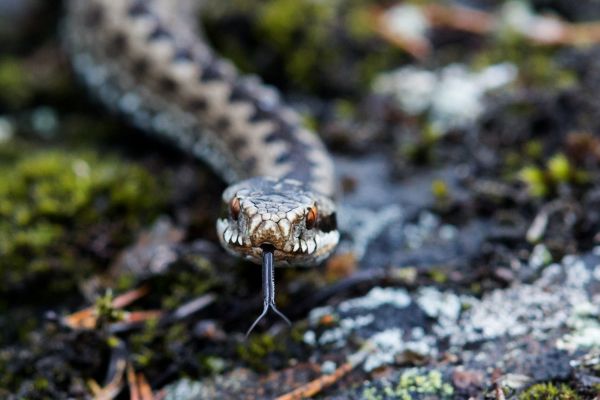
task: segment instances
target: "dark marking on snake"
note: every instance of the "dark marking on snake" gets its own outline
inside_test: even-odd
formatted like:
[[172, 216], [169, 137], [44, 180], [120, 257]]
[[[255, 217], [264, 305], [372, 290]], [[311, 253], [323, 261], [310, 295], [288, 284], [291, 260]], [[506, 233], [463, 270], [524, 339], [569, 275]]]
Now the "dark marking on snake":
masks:
[[194, 61], [194, 59], [192, 53], [189, 49], [184, 48], [180, 48], [178, 49], [177, 49], [174, 56], [173, 57], [173, 62], [177, 63], [182, 62], [190, 62]]
[[290, 152], [286, 152], [281, 154], [276, 158], [275, 162], [278, 164], [281, 164], [286, 163], [291, 159], [292, 155]]
[[187, 104], [187, 108], [192, 112], [203, 112], [207, 110], [208, 108], [208, 104], [206, 100], [206, 99], [199, 97], [195, 97], [190, 100]]
[[144, 58], [140, 58], [133, 62], [132, 69], [133, 75], [138, 79], [142, 78], [146, 75], [149, 70], [150, 64], [148, 60]]
[[255, 104], [254, 111], [253, 113], [250, 117], [250, 121], [253, 122], [257, 122], [267, 120], [272, 117], [272, 112], [268, 111], [266, 111], [256, 103]]
[[172, 40], [172, 35], [170, 32], [160, 25], [157, 25], [154, 29], [149, 35], [148, 38], [150, 41], [167, 40]]
[[104, 11], [101, 7], [97, 6], [95, 6], [90, 8], [86, 14], [85, 19], [86, 24], [91, 27], [95, 28], [102, 24], [104, 20]]
[[226, 117], [221, 117], [217, 119], [217, 121], [215, 127], [218, 131], [223, 131], [227, 130], [230, 126], [231, 125], [231, 121]]
[[248, 101], [248, 94], [244, 88], [240, 85], [234, 85], [230, 93], [229, 97], [229, 101], [232, 102]]
[[279, 140], [282, 140], [282, 138], [280, 134], [278, 134], [278, 131], [276, 131], [268, 134], [264, 139], [265, 142], [268, 143], [273, 143]]
[[178, 88], [178, 85], [176, 81], [171, 78], [167, 77], [164, 77], [160, 79], [158, 83], [160, 90], [167, 94], [172, 94], [176, 92]]
[[107, 49], [106, 50], [108, 55], [112, 57], [116, 57], [125, 51], [127, 46], [127, 40], [126, 36], [122, 32], [118, 32], [110, 39], [107, 45]]
[[142, 16], [147, 15], [149, 14], [149, 10], [146, 4], [142, 1], [135, 1], [133, 5], [129, 8], [128, 12], [131, 17], [138, 17]]
[[211, 63], [203, 67], [201, 74], [201, 78], [200, 78], [202, 82], [207, 82], [216, 80], [220, 80], [224, 77], [218, 66], [216, 63]]
[[255, 157], [251, 156], [252, 157], [248, 157], [245, 161], [244, 159], [244, 164], [246, 168], [251, 169], [255, 168], [256, 164], [257, 164], [257, 160]]
[[247, 145], [247, 141], [244, 138], [240, 137], [234, 137], [233, 139], [229, 140], [228, 144], [232, 149], [233, 150], [237, 152]]

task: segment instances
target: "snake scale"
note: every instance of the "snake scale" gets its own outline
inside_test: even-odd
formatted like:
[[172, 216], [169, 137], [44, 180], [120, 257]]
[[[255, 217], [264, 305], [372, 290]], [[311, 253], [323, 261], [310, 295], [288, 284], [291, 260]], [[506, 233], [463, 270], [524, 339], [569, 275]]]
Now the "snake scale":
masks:
[[218, 236], [226, 251], [263, 265], [264, 310], [259, 319], [271, 309], [286, 319], [275, 307], [273, 265], [314, 265], [331, 254], [339, 241], [333, 197], [335, 187], [333, 161], [318, 136], [304, 127], [298, 114], [282, 103], [276, 90], [262, 83], [257, 77], [240, 75], [230, 63], [216, 55], [203, 38], [200, 28], [196, 23], [194, 4], [189, 0], [67, 0], [64, 41], [75, 71], [96, 98], [108, 108], [125, 116], [137, 127], [165, 138], [207, 163], [229, 184], [222, 197], [226, 212], [217, 221]]

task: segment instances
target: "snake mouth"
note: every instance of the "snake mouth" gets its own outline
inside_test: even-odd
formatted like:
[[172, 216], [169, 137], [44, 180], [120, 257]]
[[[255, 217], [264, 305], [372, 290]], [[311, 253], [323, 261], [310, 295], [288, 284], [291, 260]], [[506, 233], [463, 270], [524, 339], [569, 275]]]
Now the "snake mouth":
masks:
[[320, 260], [328, 256], [336, 245], [339, 239], [339, 234], [337, 231], [316, 233], [312, 238], [289, 238], [276, 241], [254, 241], [249, 237], [241, 233], [235, 224], [231, 224], [228, 219], [219, 219], [217, 222], [217, 230], [220, 241], [226, 250], [235, 255], [241, 256], [256, 263], [262, 262], [263, 250], [266, 248], [272, 251], [276, 262], [285, 265], [311, 264], [311, 260]]
[[273, 253], [276, 249], [271, 243], [264, 243], [259, 246], [263, 251], [263, 253], [269, 252]]

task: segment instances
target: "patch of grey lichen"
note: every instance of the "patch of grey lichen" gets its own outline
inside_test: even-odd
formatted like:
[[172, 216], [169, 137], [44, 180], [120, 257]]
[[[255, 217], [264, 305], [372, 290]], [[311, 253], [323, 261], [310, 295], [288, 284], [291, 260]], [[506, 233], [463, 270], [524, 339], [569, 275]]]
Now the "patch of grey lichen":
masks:
[[451, 383], [445, 381], [443, 375], [439, 371], [414, 368], [401, 371], [394, 379], [387, 379], [365, 384], [359, 390], [360, 398], [367, 400], [413, 400], [434, 398], [441, 400], [446, 400], [453, 399], [455, 391]]
[[[374, 288], [364, 296], [346, 300], [335, 306], [322, 307], [312, 311], [309, 318], [310, 326], [303, 336], [306, 343], [321, 350], [347, 347], [349, 342], [369, 343], [373, 350], [361, 366], [366, 372], [388, 366], [419, 362], [436, 363], [448, 357], [457, 359], [451, 370], [462, 368], [486, 373], [486, 387], [492, 388], [492, 379], [488, 372], [495, 368], [511, 372], [500, 379], [508, 390], [523, 391], [527, 384], [550, 379], [567, 379], [572, 375], [578, 354], [598, 348], [600, 310], [597, 288], [600, 283], [600, 258], [592, 253], [584, 257], [570, 256], [545, 268], [537, 280], [529, 284], [519, 283], [484, 294], [481, 299], [468, 295], [461, 295], [429, 286], [410, 291], [400, 288]], [[364, 388], [363, 395], [375, 398], [392, 394], [401, 398], [412, 398], [393, 384], [379, 380]], [[443, 393], [451, 393], [452, 386], [443, 386]], [[516, 374], [521, 376], [520, 382], [510, 378]]]

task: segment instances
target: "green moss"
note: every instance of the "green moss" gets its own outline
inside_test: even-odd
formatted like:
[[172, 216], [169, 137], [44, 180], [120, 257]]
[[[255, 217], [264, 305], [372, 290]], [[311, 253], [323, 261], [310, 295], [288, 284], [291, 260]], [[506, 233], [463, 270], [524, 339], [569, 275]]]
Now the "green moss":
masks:
[[197, 297], [218, 286], [220, 281], [218, 275], [215, 271], [214, 266], [208, 262], [205, 258], [200, 257], [196, 257], [190, 262], [195, 262], [195, 268], [180, 268], [173, 271], [173, 273], [163, 277], [155, 283], [153, 292], [161, 298], [161, 309], [175, 309], [192, 298]]
[[150, 370], [165, 365], [165, 362], [172, 362], [172, 360], [182, 359], [182, 357], [200, 359], [200, 356], [194, 353], [192, 342], [193, 338], [189, 325], [183, 322], [174, 323], [167, 327], [160, 325], [158, 318], [153, 318], [145, 322], [143, 329], [139, 332], [129, 336], [127, 343], [132, 359], [135, 363], [136, 369], [143, 369]]
[[374, 34], [373, 25], [373, 17], [371, 11], [366, 7], [350, 7], [345, 17], [345, 25], [353, 38], [363, 40], [372, 39]]
[[434, 196], [437, 200], [442, 200], [447, 199], [449, 195], [449, 191], [448, 186], [443, 180], [437, 179], [432, 182], [431, 187], [431, 191]]
[[404, 141], [400, 143], [399, 149], [400, 157], [403, 159], [407, 159], [416, 164], [425, 165], [435, 162], [436, 155], [435, 151], [442, 138], [441, 133], [436, 128], [429, 124], [424, 126], [420, 134], [407, 137]]
[[97, 317], [97, 327], [105, 326], [111, 323], [116, 322], [123, 320], [124, 315], [124, 311], [115, 308], [112, 303], [113, 303], [114, 298], [113, 294], [111, 290], [107, 290], [105, 294], [97, 299], [95, 303], [94, 310]]
[[200, 358], [200, 364], [205, 371], [210, 374], [213, 375], [219, 374], [225, 370], [227, 364], [226, 360], [220, 357], [212, 356], [205, 356]]
[[279, 352], [284, 351], [283, 343], [279, 341], [272, 335], [265, 333], [251, 336], [247, 343], [241, 344], [237, 347], [237, 352], [240, 358], [254, 368], [260, 371], [268, 370], [269, 366], [265, 361], [269, 354], [277, 351]]
[[523, 392], [519, 397], [520, 400], [579, 400], [580, 398], [576, 391], [565, 384], [558, 385], [558, 386], [551, 383], [540, 383], [532, 386]]
[[[169, 325], [159, 324], [159, 318], [153, 318], [146, 321], [142, 329], [130, 335], [128, 339], [128, 347], [135, 363], [139, 368], [152, 369], [182, 357], [181, 351], [194, 353], [184, 355], [198, 361], [198, 365], [203, 372], [216, 373], [219, 361], [204, 358], [215, 356], [213, 346], [195, 353], [195, 340], [188, 320], [183, 320]], [[176, 263], [170, 266], [168, 272], [148, 279], [147, 283], [152, 289], [147, 299], [154, 306], [141, 308], [156, 308], [167, 311], [172, 311], [193, 299], [205, 294], [209, 290], [214, 293], [219, 292], [221, 300], [227, 296], [219, 279], [223, 274], [223, 270], [217, 271], [214, 265], [201, 256], [183, 257]]]
[[340, 99], [340, 100], [335, 101], [335, 115], [340, 119], [353, 119], [356, 117], [356, 113], [357, 109], [356, 104], [347, 100]]
[[149, 366], [156, 354], [157, 350], [156, 342], [163, 333], [159, 330], [157, 318], [153, 318], [145, 321], [144, 326], [139, 333], [132, 334], [128, 340], [128, 345], [131, 350], [135, 363], [140, 367], [144, 367]]
[[547, 166], [549, 177], [554, 181], [558, 183], [563, 183], [568, 182], [573, 173], [571, 165], [569, 161], [565, 155], [559, 153], [549, 159]]
[[113, 285], [113, 288], [118, 291], [125, 291], [130, 289], [134, 287], [136, 283], [137, 279], [135, 275], [136, 274], [123, 272], [117, 277]]
[[525, 153], [527, 157], [534, 160], [539, 159], [542, 157], [544, 148], [543, 143], [542, 141], [538, 140], [529, 140], [525, 145]]
[[301, 115], [302, 123], [305, 127], [314, 131], [318, 130], [318, 123], [317, 119], [313, 116], [309, 114], [305, 113], [304, 113], [302, 114]]
[[310, 43], [315, 43], [315, 41], [321, 39], [326, 32], [326, 26], [322, 23], [331, 21], [334, 16], [334, 10], [330, 3], [324, 2], [290, 0], [266, 1], [259, 19], [259, 29], [270, 37], [271, 42], [283, 48], [288, 48], [296, 43], [297, 34], [302, 27], [308, 25], [313, 27], [305, 32], [305, 40]]
[[13, 58], [4, 58], [0, 60], [0, 102], [12, 108], [17, 108], [21, 106], [29, 100], [33, 94], [31, 87], [24, 68], [18, 60]]
[[268, 80], [273, 79], [276, 84], [330, 96], [332, 91], [355, 92], [367, 89], [374, 75], [397, 64], [404, 56], [402, 51], [384, 43], [372, 29], [372, 7], [380, 2], [376, 0], [346, 0], [334, 1], [294, 0], [235, 0], [227, 7], [215, 1], [209, 4], [204, 15], [204, 23], [213, 42], [220, 52], [230, 58], [242, 69], [251, 72], [257, 72]]
[[443, 269], [439, 268], [434, 268], [429, 271], [428, 272], [429, 277], [435, 282], [439, 284], [442, 284], [447, 282], [448, 280], [448, 276], [447, 272]]
[[589, 177], [585, 170], [579, 169], [562, 153], [558, 153], [547, 160], [544, 167], [528, 166], [521, 169], [518, 174], [519, 178], [528, 186], [530, 194], [535, 197], [545, 197], [554, 192], [558, 186], [567, 184], [575, 186], [587, 184]]
[[261, 372], [276, 370], [289, 366], [290, 360], [305, 360], [310, 353], [303, 341], [303, 336], [306, 329], [306, 324], [299, 324], [299, 326], [294, 326], [291, 331], [283, 330], [280, 334], [272, 335], [268, 333], [253, 333], [246, 341], [239, 343], [236, 350], [239, 358], [250, 367], [255, 370]]
[[389, 70], [394, 67], [402, 63], [402, 61], [392, 62], [390, 60], [397, 59], [393, 51], [381, 45], [378, 50], [374, 50], [361, 56], [360, 61], [356, 66], [357, 80], [360, 87], [369, 87], [369, 84], [383, 71]]
[[289, 335], [291, 339], [292, 340], [298, 343], [303, 343], [304, 341], [304, 335], [307, 329], [307, 327], [306, 323], [304, 323], [298, 322], [293, 325], [291, 331]]
[[517, 170], [522, 166], [523, 162], [523, 161], [522, 157], [518, 151], [510, 150], [509, 150], [505, 153], [504, 158], [504, 164], [508, 171], [513, 171]]
[[118, 337], [114, 336], [109, 336], [106, 340], [107, 345], [111, 348], [116, 348], [120, 345], [121, 341]]
[[577, 80], [574, 74], [566, 69], [560, 66], [557, 62], [553, 52], [543, 51], [535, 51], [531, 53], [527, 59], [522, 60], [522, 70], [526, 68], [526, 78], [535, 84], [551, 86], [558, 88], [565, 88], [573, 85]]
[[549, 191], [549, 188], [547, 184], [544, 171], [537, 167], [533, 166], [529, 166], [522, 169], [519, 174], [520, 179], [528, 186], [529, 191], [532, 196], [537, 197], [543, 197], [547, 195]]
[[42, 150], [30, 149], [15, 151], [9, 146], [0, 146], [0, 173], [3, 178], [0, 182], [0, 274], [2, 278], [1, 291], [41, 273], [57, 273], [48, 283], [47, 290], [62, 289], [72, 284], [79, 275], [89, 272], [94, 259], [90, 255], [95, 236], [102, 232], [108, 245], [116, 247], [124, 245], [130, 241], [135, 231], [153, 219], [164, 204], [164, 192], [156, 178], [140, 167], [111, 156], [101, 156], [92, 152], [68, 152], [64, 150]]
[[35, 379], [33, 384], [36, 391], [44, 391], [48, 389], [49, 388], [49, 384], [48, 380], [44, 378], [39, 377]]
[[329, 3], [325, 2], [300, 1], [296, 0], [280, 0], [265, 2], [257, 22], [257, 29], [260, 35], [266, 38], [272, 46], [284, 55], [286, 73], [297, 85], [306, 89], [312, 89], [314, 80], [311, 75], [320, 63], [332, 57], [326, 50], [328, 26], [332, 21], [332, 16], [333, 9]]
[[474, 295], [481, 295], [483, 291], [483, 287], [481, 283], [479, 282], [474, 282], [469, 285], [469, 291]]
[[562, 65], [556, 55], [556, 49], [542, 46], [536, 46], [519, 34], [506, 33], [498, 37], [495, 44], [484, 48], [474, 59], [474, 67], [480, 68], [501, 62], [511, 62], [519, 67], [519, 77], [522, 83], [531, 86], [550, 87], [556, 89], [571, 87], [577, 82], [576, 74]]

